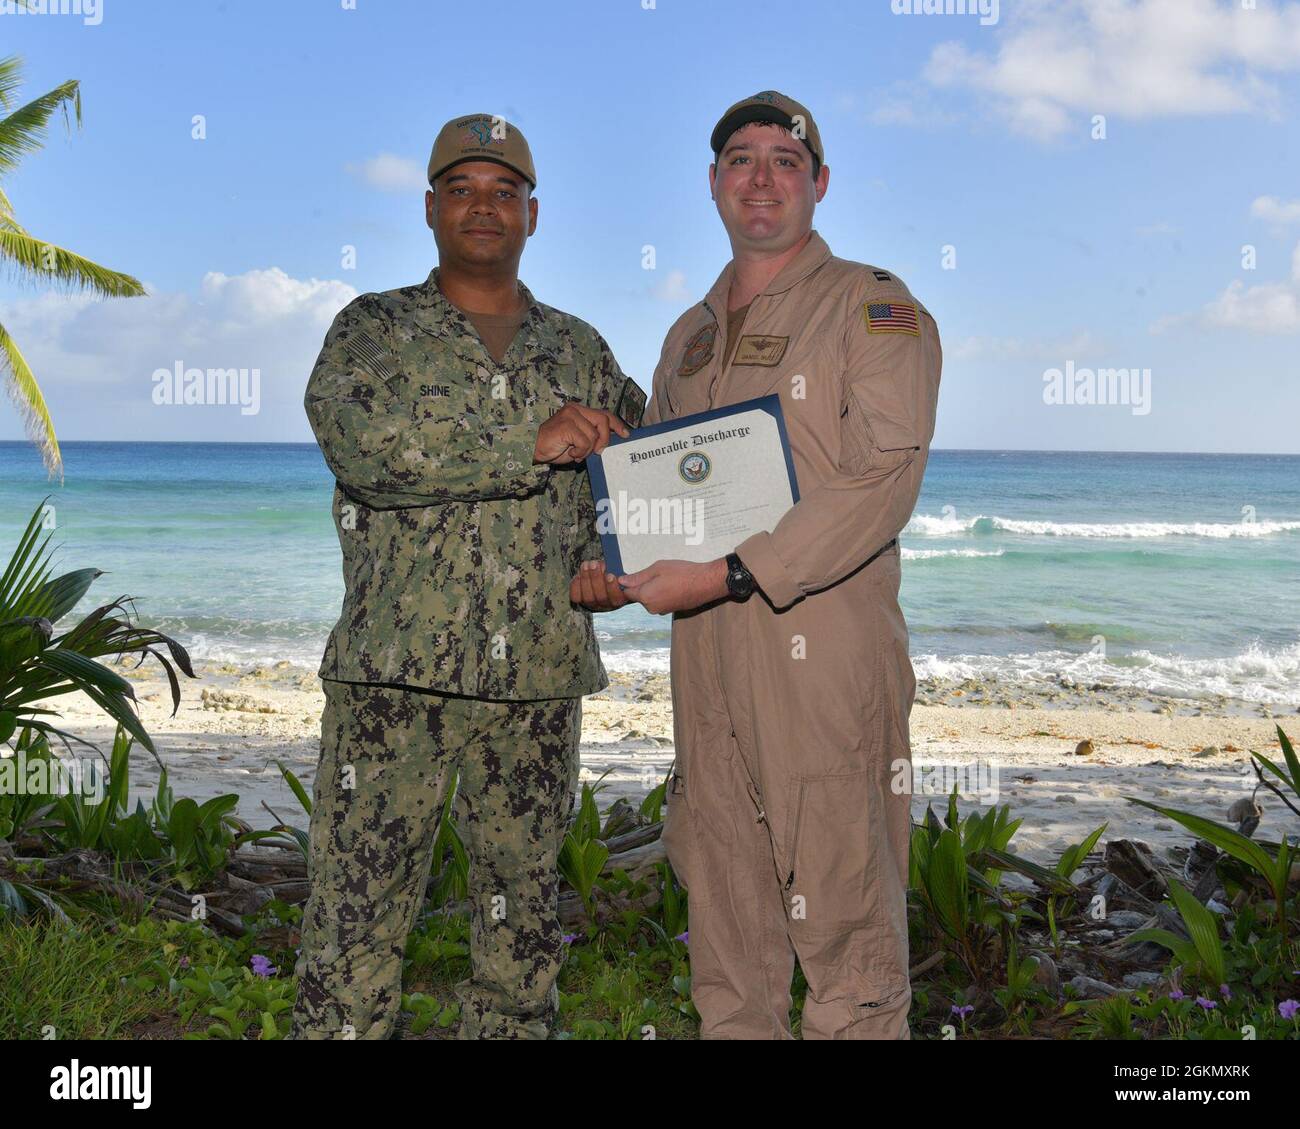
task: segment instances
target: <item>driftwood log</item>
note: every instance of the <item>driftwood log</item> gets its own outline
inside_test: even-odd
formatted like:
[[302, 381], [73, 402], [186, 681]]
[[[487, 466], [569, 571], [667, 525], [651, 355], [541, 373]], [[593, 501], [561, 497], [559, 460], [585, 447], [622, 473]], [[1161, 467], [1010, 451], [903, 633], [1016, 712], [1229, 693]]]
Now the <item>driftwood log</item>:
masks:
[[[39, 848], [35, 842], [0, 843], [0, 879], [68, 892], [97, 891], [115, 898], [133, 914], [151, 913], [169, 920], [192, 920], [196, 895], [204, 898], [203, 921], [222, 933], [236, 938], [246, 931], [242, 916], [255, 914], [275, 898], [290, 904], [304, 904], [310, 892], [307, 863], [294, 845], [265, 841], [233, 851], [225, 868], [202, 887], [188, 892], [158, 881], [157, 867], [137, 862], [117, 865], [103, 852], [78, 849], [59, 856], [23, 855], [14, 850]], [[621, 869], [635, 881], [649, 876], [654, 866], [667, 858], [661, 839], [662, 822], [631, 828], [604, 841], [610, 852], [601, 872], [608, 876]], [[569, 891], [560, 896], [560, 918], [567, 927], [577, 926], [586, 921], [586, 912], [576, 893]], [[650, 908], [659, 899], [657, 890], [637, 900], [639, 908]], [[613, 914], [630, 907], [628, 899], [616, 899], [607, 910]]]

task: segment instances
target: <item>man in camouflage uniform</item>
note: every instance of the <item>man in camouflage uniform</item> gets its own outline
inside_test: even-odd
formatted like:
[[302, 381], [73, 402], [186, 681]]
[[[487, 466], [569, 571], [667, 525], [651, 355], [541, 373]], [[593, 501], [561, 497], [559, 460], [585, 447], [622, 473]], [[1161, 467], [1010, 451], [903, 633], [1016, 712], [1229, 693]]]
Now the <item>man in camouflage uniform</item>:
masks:
[[470, 857], [471, 977], [458, 985], [462, 1038], [545, 1038], [557, 1009], [556, 978], [565, 956], [557, 909], [557, 861], [577, 780], [582, 696], [608, 686], [589, 612], [570, 603], [568, 583], [582, 560], [601, 555], [584, 457], [640, 421], [645, 396], [620, 370], [605, 341], [587, 323], [537, 302], [516, 276], [524, 244], [536, 227], [535, 173], [525, 138], [501, 120], [476, 114], [447, 123], [434, 143], [425, 212], [439, 248], [439, 265], [422, 284], [359, 296], [335, 317], [309, 380], [304, 405], [327, 463], [337, 479], [332, 510], [342, 549], [346, 595], [320, 667], [326, 696], [310, 833], [310, 896], [304, 911], [291, 1038], [389, 1037], [399, 1008], [404, 943], [422, 903], [449, 781], [460, 771], [461, 832]]

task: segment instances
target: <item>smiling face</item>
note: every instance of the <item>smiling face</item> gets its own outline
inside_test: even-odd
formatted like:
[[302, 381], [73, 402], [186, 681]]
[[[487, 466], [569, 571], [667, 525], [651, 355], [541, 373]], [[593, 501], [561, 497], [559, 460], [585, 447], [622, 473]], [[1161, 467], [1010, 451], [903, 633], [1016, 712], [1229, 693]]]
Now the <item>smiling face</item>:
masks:
[[823, 165], [813, 177], [814, 158], [807, 148], [785, 128], [775, 124], [750, 123], [736, 130], [726, 141], [715, 165], [710, 166], [710, 188], [734, 249], [777, 254], [797, 244], [811, 229], [813, 212], [828, 188], [829, 168]]
[[528, 181], [510, 169], [492, 161], [466, 161], [452, 166], [436, 179], [433, 191], [426, 192], [426, 220], [434, 235], [441, 263], [446, 266], [472, 269], [517, 267], [526, 239], [536, 231], [538, 203], [531, 195]]

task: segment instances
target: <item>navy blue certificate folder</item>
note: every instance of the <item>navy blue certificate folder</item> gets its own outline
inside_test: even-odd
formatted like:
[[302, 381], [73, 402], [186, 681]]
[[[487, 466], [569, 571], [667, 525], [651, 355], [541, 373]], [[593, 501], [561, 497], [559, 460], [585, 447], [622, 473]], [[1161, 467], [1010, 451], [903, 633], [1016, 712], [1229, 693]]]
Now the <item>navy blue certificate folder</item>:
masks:
[[[798, 484], [779, 395], [769, 395], [639, 428], [627, 439], [612, 434], [608, 448], [630, 442], [638, 442], [651, 437], [682, 431], [688, 432], [702, 425], [724, 420], [737, 414], [759, 410], [771, 415], [776, 424], [793, 500], [799, 501]], [[609, 511], [610, 494], [601, 454], [587, 456], [586, 465], [598, 516]], [[625, 572], [617, 533], [601, 530], [598, 525], [606, 569], [616, 575]]]

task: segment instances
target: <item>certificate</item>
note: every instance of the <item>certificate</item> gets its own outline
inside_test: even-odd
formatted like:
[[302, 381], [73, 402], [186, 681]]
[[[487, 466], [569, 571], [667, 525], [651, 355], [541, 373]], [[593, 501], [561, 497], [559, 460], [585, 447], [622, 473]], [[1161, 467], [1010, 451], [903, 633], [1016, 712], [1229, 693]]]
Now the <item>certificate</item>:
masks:
[[607, 569], [618, 574], [638, 571], [663, 558], [703, 563], [726, 555], [752, 534], [770, 530], [798, 499], [798, 487], [779, 396], [771, 395], [637, 429], [627, 440], [613, 434], [604, 452], [588, 456], [586, 462], [596, 507], [596, 523]]

